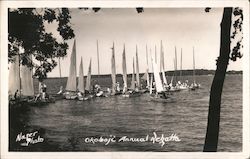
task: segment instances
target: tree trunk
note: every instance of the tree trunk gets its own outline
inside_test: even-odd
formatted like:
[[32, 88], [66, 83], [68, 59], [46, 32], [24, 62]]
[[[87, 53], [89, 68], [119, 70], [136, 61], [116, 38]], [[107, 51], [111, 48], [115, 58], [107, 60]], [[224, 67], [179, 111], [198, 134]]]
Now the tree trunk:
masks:
[[230, 40], [231, 26], [232, 8], [224, 8], [223, 17], [221, 23], [221, 29], [220, 50], [220, 55], [218, 58], [217, 63], [217, 67], [212, 84], [210, 92], [209, 110], [208, 115], [208, 119], [206, 136], [205, 143], [203, 151], [206, 152], [216, 152], [217, 150], [219, 131], [220, 116], [221, 100], [221, 96], [226, 72], [229, 60], [230, 48]]

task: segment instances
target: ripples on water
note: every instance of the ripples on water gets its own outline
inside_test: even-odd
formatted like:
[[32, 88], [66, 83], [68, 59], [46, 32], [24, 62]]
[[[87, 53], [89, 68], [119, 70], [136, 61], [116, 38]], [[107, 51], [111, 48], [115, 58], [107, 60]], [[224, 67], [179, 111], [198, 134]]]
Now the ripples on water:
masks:
[[[11, 117], [12, 128], [10, 132], [10, 150], [17, 151], [114, 151], [173, 151], [175, 152], [202, 151], [205, 138], [207, 120], [210, 86], [213, 78], [209, 76], [200, 76], [196, 79], [201, 83], [203, 88], [196, 91], [184, 91], [173, 94], [177, 98], [177, 103], [162, 103], [150, 101], [148, 93], [139, 97], [129, 98], [124, 98], [121, 96], [115, 96], [108, 98], [98, 98], [88, 101], [60, 100], [45, 106], [39, 107], [30, 107], [22, 111], [22, 113], [18, 112], [19, 116]], [[221, 121], [218, 151], [241, 151], [242, 146], [242, 76], [228, 76], [225, 81], [225, 85], [223, 90], [221, 114]], [[158, 144], [152, 144], [151, 142], [139, 143], [123, 142], [125, 143], [111, 143], [105, 147], [103, 143], [92, 144], [83, 142], [85, 137], [96, 137], [114, 135], [118, 138], [123, 136], [134, 137], [144, 137], [148, 134], [153, 137], [153, 131], [159, 135], [163, 134], [168, 136], [174, 133], [182, 140], [179, 142], [168, 142], [162, 147]], [[30, 131], [38, 130], [45, 139], [45, 143], [39, 143], [26, 148], [18, 146], [13, 140], [19, 132]], [[49, 91], [55, 93], [61, 85], [65, 85], [66, 79], [61, 80], [49, 79], [44, 82], [47, 84]], [[35, 89], [37, 86], [37, 82], [35, 82]]]

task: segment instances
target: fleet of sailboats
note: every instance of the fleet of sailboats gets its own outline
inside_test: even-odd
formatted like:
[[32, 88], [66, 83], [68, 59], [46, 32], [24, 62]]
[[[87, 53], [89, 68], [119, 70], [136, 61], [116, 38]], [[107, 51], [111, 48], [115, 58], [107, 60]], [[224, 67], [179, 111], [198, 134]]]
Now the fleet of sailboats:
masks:
[[79, 68], [79, 73], [78, 82], [77, 84], [76, 65], [76, 41], [74, 40], [71, 56], [70, 60], [70, 64], [69, 75], [68, 77], [64, 95], [65, 97], [65, 99], [70, 99], [87, 100], [93, 97], [92, 92], [93, 91], [91, 85], [91, 68], [92, 60], [90, 57], [90, 59], [87, 76], [86, 81], [86, 86], [85, 84], [83, 68], [82, 58], [81, 56], [81, 60]]
[[[146, 44], [146, 68], [144, 76], [140, 77], [139, 68], [139, 64], [138, 49], [136, 44], [135, 59], [133, 56], [132, 70], [133, 68], [130, 87], [128, 87], [128, 79], [127, 68], [126, 53], [125, 44], [123, 45], [122, 60], [122, 74], [123, 86], [121, 90], [117, 81], [116, 76], [115, 46], [113, 41], [111, 59], [111, 79], [112, 83], [111, 88], [110, 95], [114, 95], [123, 94], [124, 97], [130, 97], [137, 96], [148, 91], [151, 96], [152, 100], [168, 101], [173, 98], [170, 97], [168, 92], [172, 92], [189, 89], [194, 90], [200, 87], [200, 84], [196, 84], [195, 71], [195, 60], [194, 47], [193, 50], [193, 83], [189, 86], [183, 81], [182, 68], [182, 49], [181, 47], [180, 59], [179, 82], [176, 76], [177, 76], [176, 72], [177, 68], [177, 50], [175, 46], [174, 59], [174, 70], [173, 75], [169, 83], [167, 79], [165, 67], [164, 50], [163, 45], [161, 40], [160, 47], [160, 55], [159, 66], [157, 63], [157, 49], [155, 45], [155, 54], [153, 58], [150, 50], [152, 69], [152, 73], [149, 72], [148, 48]], [[94, 90], [96, 86], [92, 87], [91, 79], [91, 75], [92, 59], [90, 58], [87, 74], [86, 82], [84, 76], [83, 63], [82, 56], [81, 58], [79, 68], [79, 75], [77, 81], [77, 72], [76, 67], [77, 63], [76, 58], [76, 39], [73, 43], [72, 52], [70, 58], [69, 75], [68, 77], [64, 95], [65, 99], [70, 99], [87, 100], [93, 98], [94, 96], [99, 97], [103, 96], [104, 91], [99, 88], [98, 92]], [[21, 66], [19, 61], [19, 57], [18, 55], [14, 58], [15, 62], [10, 64], [9, 79], [9, 94], [14, 95], [17, 91], [24, 96], [34, 96], [34, 91], [32, 74], [32, 70], [26, 66]], [[97, 54], [98, 78], [100, 75], [99, 48], [97, 39]], [[142, 79], [146, 80], [146, 86], [143, 86]], [[61, 77], [61, 70], [60, 75]]]

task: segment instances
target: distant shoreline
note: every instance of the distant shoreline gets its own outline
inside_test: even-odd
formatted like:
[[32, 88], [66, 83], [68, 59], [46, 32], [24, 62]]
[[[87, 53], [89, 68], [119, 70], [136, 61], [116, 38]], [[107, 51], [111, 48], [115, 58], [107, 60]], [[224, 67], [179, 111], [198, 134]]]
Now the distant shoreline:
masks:
[[[200, 69], [196, 69], [195, 72], [196, 75], [209, 75], [213, 76], [215, 74], [215, 70]], [[227, 75], [242, 75], [243, 73], [243, 71], [239, 71], [231, 70], [226, 72]], [[193, 74], [193, 70], [182, 70], [182, 76], [192, 76]], [[96, 74], [92, 75], [93, 78], [97, 78], [98, 76], [101, 77], [108, 77], [112, 74], [105, 74], [97, 75]], [[167, 71], [165, 72], [166, 76], [172, 76], [174, 72], [175, 71]], [[180, 70], [177, 70], [176, 72], [176, 76], [180, 76]], [[48, 77], [48, 79], [52, 79], [61, 78], [59, 77]], [[119, 73], [115, 76], [119, 77], [123, 75]], [[142, 77], [144, 74], [145, 73], [140, 73], [140, 77]], [[129, 78], [130, 76], [131, 78], [132, 74], [127, 74]], [[62, 78], [68, 78], [66, 77], [61, 77]], [[148, 73], [151, 74], [151, 73], [152, 72]]]

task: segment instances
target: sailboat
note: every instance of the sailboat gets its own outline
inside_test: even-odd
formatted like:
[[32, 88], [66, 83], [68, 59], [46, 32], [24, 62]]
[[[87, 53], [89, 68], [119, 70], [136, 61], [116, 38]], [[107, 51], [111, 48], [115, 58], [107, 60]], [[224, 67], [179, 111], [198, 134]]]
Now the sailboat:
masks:
[[98, 66], [97, 64], [98, 68], [98, 80], [96, 85], [95, 86], [95, 93], [96, 97], [104, 97], [104, 92], [105, 91], [101, 90], [100, 84], [99, 86], [100, 82], [99, 84], [100, 73], [100, 69], [99, 54], [99, 50], [98, 39], [96, 43], [97, 45], [97, 62]]
[[137, 44], [136, 46], [136, 89], [138, 89], [138, 92], [141, 88], [141, 85], [139, 73], [139, 64], [138, 53]]
[[74, 40], [73, 49], [72, 47], [72, 52], [70, 60], [70, 68], [66, 86], [64, 95], [65, 97], [65, 99], [73, 99], [86, 100], [90, 98], [89, 96], [86, 96], [86, 94], [90, 93], [91, 89], [91, 67], [91, 58], [90, 61], [87, 79], [86, 83], [86, 87], [85, 88], [84, 81], [83, 69], [82, 58], [81, 59], [81, 60], [79, 68], [79, 73], [78, 84], [77, 86], [76, 68], [76, 40]]
[[148, 49], [146, 45], [146, 59], [147, 63], [146, 76], [147, 84], [147, 88], [148, 90], [150, 86], [149, 75], [149, 69], [148, 56]]
[[124, 47], [123, 58], [122, 62], [123, 66], [123, 78], [124, 84], [123, 95], [121, 96], [126, 97], [132, 97], [139, 96], [140, 94], [137, 89], [137, 91], [136, 92], [135, 79], [135, 73], [134, 58], [133, 59], [133, 71], [132, 75], [131, 86], [129, 90], [126, 88], [127, 84], [127, 78], [126, 63], [125, 53], [125, 49]]
[[15, 93], [18, 93], [18, 95], [22, 94], [20, 93], [21, 88], [21, 84], [20, 69], [19, 55], [16, 55], [14, 58], [14, 62], [10, 63], [9, 72], [9, 91], [8, 89], [9, 96], [14, 96]]
[[177, 57], [176, 46], [175, 48], [175, 58], [173, 59], [174, 63], [174, 71], [173, 75], [171, 79], [171, 81], [169, 85], [169, 88], [171, 89], [167, 90], [171, 92], [175, 92], [180, 91], [180, 89], [178, 85], [177, 84], [176, 69], [177, 71]]
[[130, 89], [133, 90], [135, 90], [135, 71], [134, 60], [134, 56], [133, 59], [133, 68], [132, 77]]
[[155, 60], [151, 57], [151, 59], [153, 66], [153, 72], [155, 80], [155, 95], [153, 92], [150, 96], [151, 100], [157, 102], [174, 102], [175, 100], [171, 97], [166, 94], [163, 87], [162, 81], [160, 76], [160, 72], [158, 70], [157, 65]]
[[179, 88], [182, 90], [187, 90], [188, 88], [188, 86], [186, 82], [183, 82], [182, 73], [182, 49], [181, 47], [181, 52], [180, 65], [180, 80], [178, 81], [181, 81], [177, 83], [179, 83]]
[[87, 77], [86, 82], [86, 86], [85, 90], [89, 93], [91, 93], [91, 70], [92, 60], [90, 57], [90, 61], [89, 64]]
[[32, 68], [22, 65], [20, 65], [19, 55], [16, 55], [14, 58], [14, 62], [10, 64], [9, 77], [9, 95], [13, 96], [16, 93], [18, 93], [18, 96], [27, 97], [34, 96], [34, 90], [32, 74]]
[[117, 95], [122, 93], [119, 86], [119, 83], [116, 82], [116, 67], [115, 58], [115, 54], [114, 41], [113, 43], [113, 47], [110, 49], [112, 49], [111, 64], [111, 74], [112, 84], [111, 95]]
[[79, 92], [78, 93], [78, 100], [83, 100], [84, 99], [82, 94], [85, 94], [85, 90], [84, 79], [83, 67], [82, 58], [81, 56], [81, 60], [79, 68], [79, 72], [78, 83], [77, 88]]
[[193, 82], [189, 87], [190, 90], [195, 90], [199, 88], [200, 88], [200, 84], [196, 83], [195, 75], [196, 77], [195, 72], [195, 59], [194, 46], [193, 49]]
[[76, 93], [77, 89], [76, 76], [76, 40], [74, 40], [71, 56], [70, 60], [70, 64], [69, 75], [68, 77], [66, 86], [65, 91], [66, 91], [65, 94], [65, 98], [68, 99], [76, 99], [77, 97]]
[[165, 73], [164, 58], [164, 54], [162, 42], [161, 40], [161, 47], [160, 62], [160, 67], [163, 81], [163, 85], [165, 92], [167, 88], [166, 88], [168, 84]]
[[145, 82], [142, 84], [143, 88], [142, 87], [140, 92], [144, 93], [149, 91], [150, 84], [149, 77], [149, 70], [148, 57], [148, 53], [147, 44], [146, 46], [146, 59], [147, 65], [146, 66], [146, 70], [144, 74], [141, 78], [142, 79], [147, 82], [145, 84]]
[[[92, 68], [91, 70], [92, 64], [92, 58], [90, 58], [90, 60], [89, 64], [87, 77], [86, 81], [85, 94], [84, 100], [87, 100], [92, 98], [95, 97], [95, 92], [92, 91], [91, 80], [91, 72]], [[99, 96], [101, 96], [100, 94]]]
[[122, 63], [123, 77], [123, 93], [126, 93], [128, 89], [127, 80], [127, 75], [126, 60], [125, 47], [125, 43], [124, 45], [122, 57]]

